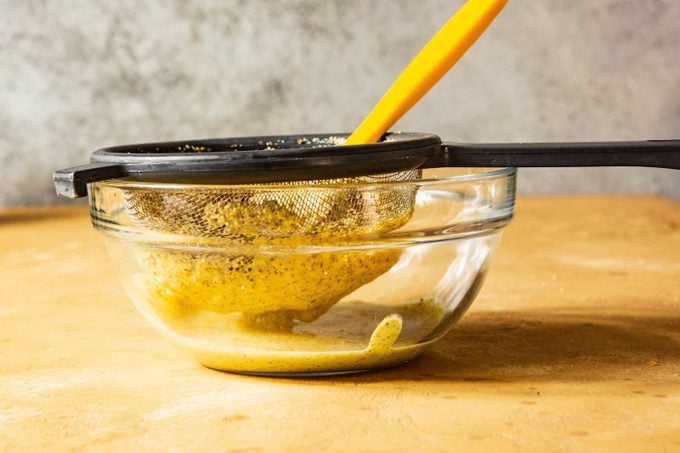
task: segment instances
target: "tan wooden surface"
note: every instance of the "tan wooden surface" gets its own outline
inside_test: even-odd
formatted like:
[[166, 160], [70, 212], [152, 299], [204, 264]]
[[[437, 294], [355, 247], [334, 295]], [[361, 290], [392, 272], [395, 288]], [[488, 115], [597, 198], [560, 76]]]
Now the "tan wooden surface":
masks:
[[5, 209], [0, 211], [0, 448], [8, 451], [54, 449], [130, 450], [303, 451], [502, 451], [523, 450], [680, 451], [680, 203], [649, 197], [554, 197], [520, 199], [517, 217], [507, 231], [483, 291], [456, 329], [417, 361], [395, 369], [346, 377], [302, 380], [237, 376], [202, 368], [147, 326], [123, 293], [105, 253], [102, 238], [91, 228], [84, 208]]

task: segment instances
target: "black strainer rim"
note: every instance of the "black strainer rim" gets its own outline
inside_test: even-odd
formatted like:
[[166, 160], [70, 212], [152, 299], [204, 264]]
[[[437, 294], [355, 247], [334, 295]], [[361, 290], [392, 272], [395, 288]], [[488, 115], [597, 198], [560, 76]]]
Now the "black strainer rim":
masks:
[[[56, 171], [54, 175], [55, 187], [59, 195], [75, 198], [87, 195], [87, 183], [125, 177], [135, 177], [141, 180], [225, 184], [251, 184], [333, 179], [375, 175], [426, 168], [453, 167], [570, 167], [593, 166], [641, 166], [680, 169], [680, 140], [660, 140], [608, 142], [476, 144], [442, 143], [438, 136], [425, 133], [388, 133], [380, 143], [364, 145], [317, 147], [313, 140], [334, 137], [346, 137], [346, 134], [315, 134], [251, 137], [164, 142], [109, 147], [93, 152], [90, 164]], [[276, 149], [266, 149], [276, 144]]]

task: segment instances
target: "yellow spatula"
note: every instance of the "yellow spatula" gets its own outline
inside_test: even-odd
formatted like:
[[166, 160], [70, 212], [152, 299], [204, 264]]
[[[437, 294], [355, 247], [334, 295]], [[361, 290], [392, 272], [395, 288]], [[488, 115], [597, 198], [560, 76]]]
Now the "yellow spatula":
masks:
[[468, 0], [422, 49], [400, 75], [365, 119], [346, 141], [344, 145], [352, 145], [372, 143], [379, 141], [383, 134], [429, 91], [439, 80], [463, 55], [481, 35], [506, 4], [508, 0]]

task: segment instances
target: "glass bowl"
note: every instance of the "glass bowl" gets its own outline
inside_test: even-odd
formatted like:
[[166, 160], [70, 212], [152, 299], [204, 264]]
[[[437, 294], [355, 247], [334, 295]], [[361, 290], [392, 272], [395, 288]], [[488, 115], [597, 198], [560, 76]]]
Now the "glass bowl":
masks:
[[92, 183], [89, 192], [92, 224], [103, 233], [127, 294], [151, 325], [210, 368], [240, 373], [274, 375], [319, 375], [365, 371], [393, 366], [410, 360], [448, 332], [473, 301], [482, 284], [501, 231], [514, 214], [515, 169], [454, 169], [425, 171], [422, 177], [404, 181], [371, 181], [337, 184], [317, 180], [316, 184], [225, 185], [141, 181], [128, 178]]

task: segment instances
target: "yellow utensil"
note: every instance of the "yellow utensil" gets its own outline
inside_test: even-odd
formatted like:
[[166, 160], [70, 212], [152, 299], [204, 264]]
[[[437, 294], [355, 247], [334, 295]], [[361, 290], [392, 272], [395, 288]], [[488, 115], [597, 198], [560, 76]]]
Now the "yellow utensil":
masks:
[[383, 134], [427, 93], [476, 41], [506, 4], [508, 0], [468, 0], [422, 49], [399, 76], [375, 107], [346, 141], [344, 145], [354, 145], [378, 142]]

